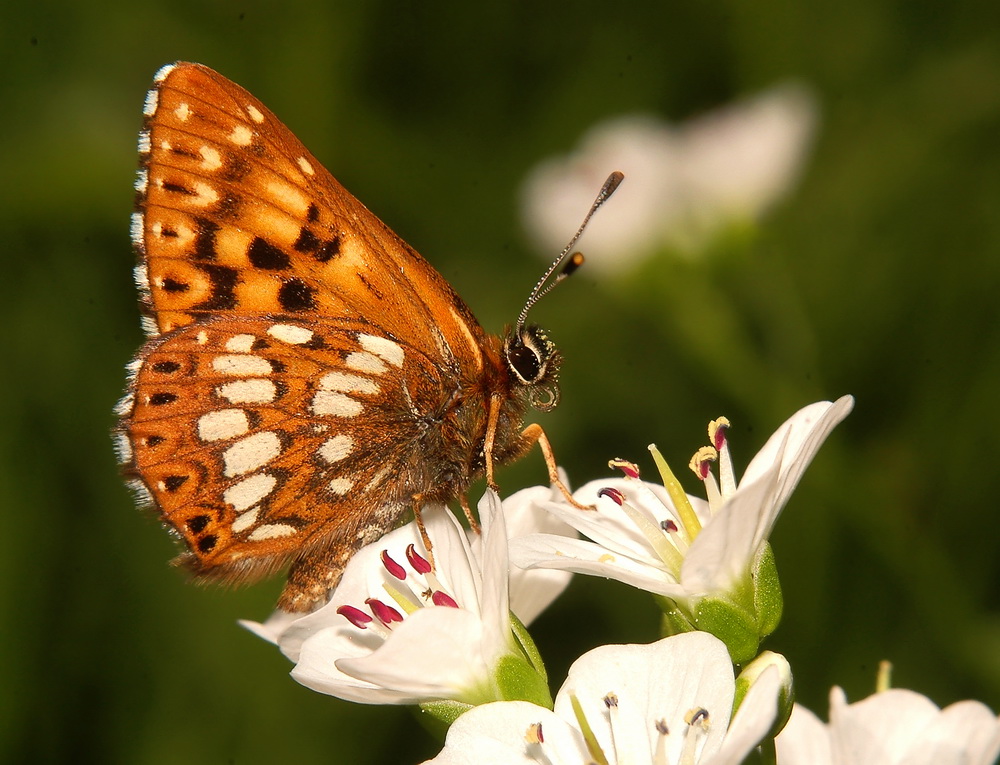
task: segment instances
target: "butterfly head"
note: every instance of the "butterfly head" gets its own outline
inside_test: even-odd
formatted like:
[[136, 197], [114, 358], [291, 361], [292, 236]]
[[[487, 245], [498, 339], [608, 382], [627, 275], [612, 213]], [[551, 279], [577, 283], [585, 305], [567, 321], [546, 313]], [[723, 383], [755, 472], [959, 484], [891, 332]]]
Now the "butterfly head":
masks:
[[503, 354], [516, 385], [521, 387], [533, 407], [544, 412], [554, 409], [559, 401], [558, 375], [561, 357], [555, 345], [548, 337], [544, 329], [536, 325], [518, 325], [506, 334], [503, 344]]

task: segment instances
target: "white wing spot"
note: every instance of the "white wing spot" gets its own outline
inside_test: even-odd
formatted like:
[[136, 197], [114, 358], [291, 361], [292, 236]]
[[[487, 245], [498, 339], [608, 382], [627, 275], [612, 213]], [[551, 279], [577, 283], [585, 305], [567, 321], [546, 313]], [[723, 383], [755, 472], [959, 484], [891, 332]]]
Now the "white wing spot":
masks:
[[202, 329], [196, 336], [196, 342], [200, 345], [206, 345], [208, 342], [208, 333]]
[[353, 486], [354, 482], [349, 478], [333, 478], [328, 484], [328, 488], [331, 493], [338, 495], [345, 495]]
[[247, 104], [245, 108], [247, 112], [254, 121], [261, 124], [264, 120], [264, 116], [261, 111], [251, 104]]
[[144, 116], [149, 117], [155, 114], [158, 103], [158, 90], [154, 88], [149, 90], [146, 95], [143, 110]]
[[244, 531], [255, 523], [260, 511], [260, 507], [254, 507], [239, 515], [231, 524], [231, 528], [234, 533], [240, 533]]
[[279, 341], [291, 344], [303, 344], [308, 342], [313, 338], [314, 334], [312, 331], [304, 327], [290, 324], [274, 324], [266, 332]]
[[390, 468], [386, 467], [378, 472], [366, 485], [363, 491], [366, 493], [383, 482], [390, 474]]
[[272, 370], [270, 362], [262, 357], [250, 355], [226, 355], [215, 357], [212, 362], [212, 369], [222, 374], [245, 377], [270, 374]]
[[284, 537], [296, 534], [298, 530], [294, 527], [286, 524], [267, 524], [259, 527], [249, 534], [248, 540], [253, 541], [263, 541], [268, 539]]
[[257, 338], [253, 335], [249, 334], [240, 334], [232, 337], [225, 343], [225, 349], [233, 353], [249, 353], [252, 349], [253, 344]]
[[219, 199], [218, 191], [212, 185], [202, 182], [198, 182], [194, 184], [195, 196], [190, 199], [190, 204], [206, 207], [215, 204]]
[[358, 335], [358, 340], [361, 346], [367, 351], [374, 354], [390, 364], [397, 367], [401, 367], [404, 359], [404, 352], [402, 347], [397, 343], [386, 338], [363, 333]]
[[302, 171], [311, 177], [315, 174], [315, 170], [311, 164], [304, 156], [300, 156], [297, 160], [297, 163]]
[[138, 248], [142, 248], [144, 236], [144, 216], [140, 211], [132, 212], [130, 224], [130, 233], [133, 244]]
[[148, 270], [145, 264], [140, 264], [135, 267], [133, 274], [135, 282], [139, 290], [147, 293], [149, 289]]
[[257, 469], [280, 455], [281, 451], [281, 445], [279, 437], [272, 431], [264, 431], [247, 437], [235, 443], [223, 452], [224, 472], [226, 477], [235, 477]]
[[350, 418], [359, 414], [364, 409], [361, 403], [342, 393], [329, 391], [318, 391], [313, 398], [312, 405], [313, 413], [318, 416], [329, 415], [339, 417]]
[[158, 70], [154, 76], [153, 81], [158, 84], [163, 82], [170, 73], [176, 68], [176, 64], [171, 63], [163, 66]]
[[209, 412], [198, 419], [198, 434], [201, 441], [210, 442], [229, 439], [245, 434], [249, 429], [249, 420], [246, 412], [241, 409], [227, 409]]
[[350, 353], [345, 359], [345, 365], [354, 370], [378, 375], [384, 373], [388, 368], [384, 362], [378, 356], [366, 351]]
[[174, 111], [175, 117], [181, 122], [186, 122], [192, 113], [189, 104], [186, 102], [182, 102]]
[[252, 141], [253, 137], [253, 133], [249, 128], [244, 125], [236, 125], [228, 137], [231, 142], [239, 146], [248, 146]]
[[373, 395], [379, 393], [379, 387], [375, 382], [365, 377], [341, 372], [329, 372], [320, 379], [319, 386], [320, 390], [328, 390], [349, 393], [363, 393]]
[[255, 505], [266, 497], [273, 490], [277, 483], [276, 477], [267, 473], [258, 473], [240, 481], [226, 489], [223, 494], [223, 499], [238, 512], [242, 512]]
[[343, 434], [338, 434], [324, 442], [318, 449], [319, 456], [327, 463], [332, 464], [342, 460], [349, 456], [354, 446], [354, 441], [349, 435]]
[[117, 431], [114, 435], [114, 444], [118, 462], [123, 465], [131, 462], [133, 455], [130, 439], [123, 433]]
[[219, 169], [222, 165], [221, 155], [218, 150], [205, 144], [198, 150], [203, 158], [202, 168], [207, 171], [213, 171]]
[[148, 172], [144, 167], [139, 169], [134, 185], [135, 190], [141, 194], [145, 194], [148, 187]]
[[254, 379], [250, 380], [239, 380], [226, 383], [216, 388], [216, 394], [234, 404], [268, 403], [273, 401], [277, 394], [277, 389], [273, 381], [261, 379]]

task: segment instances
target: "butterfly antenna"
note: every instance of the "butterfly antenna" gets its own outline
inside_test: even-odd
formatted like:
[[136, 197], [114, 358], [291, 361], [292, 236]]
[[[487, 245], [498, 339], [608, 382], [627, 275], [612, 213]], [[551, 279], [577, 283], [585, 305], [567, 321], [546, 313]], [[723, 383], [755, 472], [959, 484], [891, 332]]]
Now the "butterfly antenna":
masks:
[[[515, 336], [519, 333], [525, 323], [528, 312], [539, 300], [583, 264], [585, 258], [579, 251], [569, 254], [584, 232], [590, 220], [597, 211], [613, 194], [624, 178], [624, 173], [615, 170], [607, 178], [580, 226], [574, 235], [533, 288], [516, 323]], [[554, 278], [550, 279], [560, 266], [562, 267]]]

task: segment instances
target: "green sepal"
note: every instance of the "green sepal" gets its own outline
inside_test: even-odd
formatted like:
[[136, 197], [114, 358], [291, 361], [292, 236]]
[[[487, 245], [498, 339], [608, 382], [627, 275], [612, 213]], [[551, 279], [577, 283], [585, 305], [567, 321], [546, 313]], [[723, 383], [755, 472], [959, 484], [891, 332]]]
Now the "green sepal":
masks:
[[527, 701], [551, 710], [553, 703], [545, 677], [540, 673], [524, 658], [508, 654], [500, 658], [495, 668], [494, 680], [498, 695], [498, 700], [520, 700]]
[[687, 612], [680, 608], [676, 602], [671, 599], [661, 595], [652, 595], [661, 611], [661, 637], [667, 637], [693, 631], [698, 629]]
[[541, 676], [544, 682], [548, 683], [547, 674], [542, 657], [528, 631], [526, 627], [514, 613], [509, 613], [512, 632], [520, 648], [531, 665]]
[[708, 632], [721, 640], [726, 644], [734, 665], [741, 665], [756, 657], [759, 644], [758, 628], [754, 616], [743, 609], [727, 601], [709, 598], [700, 601], [697, 607], [694, 623], [699, 630]]
[[762, 639], [774, 632], [780, 622], [783, 611], [783, 595], [778, 575], [774, 553], [769, 544], [765, 543], [756, 560], [753, 574], [754, 588], [754, 604], [758, 624], [757, 628], [759, 638]]
[[449, 727], [459, 716], [475, 706], [467, 703], [450, 700], [441, 700], [421, 703], [414, 709], [417, 713], [417, 718], [421, 725], [437, 739], [443, 743]]

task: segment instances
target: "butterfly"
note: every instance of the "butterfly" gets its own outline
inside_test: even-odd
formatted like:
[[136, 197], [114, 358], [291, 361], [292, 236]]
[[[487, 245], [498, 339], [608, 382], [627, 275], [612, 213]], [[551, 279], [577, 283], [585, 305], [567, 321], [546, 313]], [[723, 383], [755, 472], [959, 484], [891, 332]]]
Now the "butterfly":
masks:
[[521, 458], [536, 442], [542, 447], [552, 481], [563, 489], [547, 438], [539, 425], [522, 426], [528, 406], [547, 412], [558, 404], [560, 355], [543, 329], [524, 323], [528, 308], [554, 284], [545, 280], [563, 263], [562, 277], [580, 262], [579, 256], [561, 257], [538, 284], [516, 324], [501, 336], [485, 332], [468, 307], [437, 271], [339, 184], [279, 119], [247, 91], [202, 64], [176, 63], [160, 68], [145, 101], [132, 237], [139, 261], [135, 271], [148, 339], [129, 366], [127, 390], [117, 409], [116, 444], [124, 471], [143, 504], [152, 505], [186, 549], [175, 561], [201, 578], [239, 584], [289, 570], [277, 607], [290, 612], [309, 611], [324, 603], [352, 554], [386, 533], [426, 503], [460, 502], [471, 517], [465, 492], [483, 474], [493, 487], [495, 465]]

